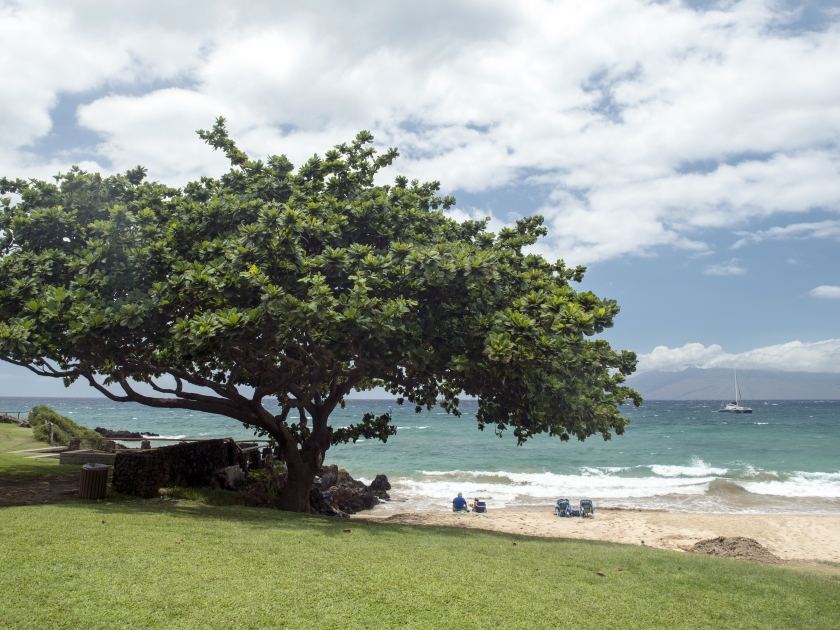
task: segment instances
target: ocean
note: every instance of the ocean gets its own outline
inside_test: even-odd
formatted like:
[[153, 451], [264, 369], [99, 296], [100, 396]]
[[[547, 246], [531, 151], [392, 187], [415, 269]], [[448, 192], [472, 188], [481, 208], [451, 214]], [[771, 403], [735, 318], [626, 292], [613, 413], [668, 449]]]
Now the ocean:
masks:
[[[392, 485], [391, 500], [380, 509], [399, 511], [446, 508], [459, 490], [468, 498], [480, 497], [496, 508], [551, 505], [559, 498], [594, 500], [596, 506], [633, 509], [660, 509], [685, 512], [772, 512], [840, 514], [840, 401], [744, 401], [754, 409], [753, 415], [717, 414], [718, 404], [706, 401], [646, 401], [640, 408], [622, 407], [631, 422], [624, 434], [606, 442], [598, 435], [579, 443], [540, 436], [519, 447], [511, 432], [499, 439], [491, 430], [478, 431], [475, 420], [476, 402], [462, 402], [463, 417], [455, 418], [438, 409], [415, 414], [412, 406], [398, 406], [392, 401], [354, 399], [332, 414], [335, 427], [358, 421], [365, 412], [383, 413], [391, 409], [398, 432], [385, 443], [364, 440], [331, 448], [325, 462], [347, 469], [354, 477], [369, 481], [377, 474], [386, 474]], [[195, 412], [152, 409], [134, 403], [122, 404], [99, 398], [0, 398], [0, 410], [23, 411], [42, 403], [86, 426], [156, 433], [176, 440], [186, 438], [253, 438], [253, 433], [234, 420]]]

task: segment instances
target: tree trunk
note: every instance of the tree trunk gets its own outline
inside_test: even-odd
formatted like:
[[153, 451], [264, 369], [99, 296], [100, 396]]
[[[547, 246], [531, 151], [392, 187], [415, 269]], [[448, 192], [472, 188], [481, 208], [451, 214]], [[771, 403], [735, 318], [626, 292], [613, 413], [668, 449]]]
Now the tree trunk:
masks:
[[283, 449], [286, 454], [287, 476], [286, 482], [281, 493], [280, 501], [281, 509], [285, 511], [290, 511], [308, 513], [310, 509], [309, 495], [315, 476], [319, 474], [324, 458], [326, 450], [329, 446], [329, 440], [318, 439], [310, 436], [299, 450], [296, 444], [291, 444], [289, 448]]
[[310, 513], [310, 492], [314, 478], [319, 471], [315, 470], [314, 467], [302, 462], [302, 466], [293, 467], [287, 463], [288, 467], [288, 473], [286, 482], [282, 490], [280, 500], [280, 506], [281, 510], [294, 512], [306, 513]]
[[283, 453], [288, 472], [286, 482], [281, 492], [280, 501], [280, 508], [285, 511], [310, 513], [310, 493], [315, 476], [319, 474], [327, 450], [330, 446], [329, 433], [327, 426], [328, 413], [318, 409], [313, 415], [313, 424], [312, 431], [300, 447], [288, 431], [278, 427], [277, 431], [271, 433], [277, 439]]

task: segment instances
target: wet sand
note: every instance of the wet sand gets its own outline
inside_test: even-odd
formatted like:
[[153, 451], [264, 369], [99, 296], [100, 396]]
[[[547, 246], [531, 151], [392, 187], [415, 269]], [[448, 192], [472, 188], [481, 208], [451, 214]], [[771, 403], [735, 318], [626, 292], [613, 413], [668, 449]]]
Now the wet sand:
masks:
[[739, 536], [753, 538], [781, 559], [817, 562], [840, 562], [840, 515], [766, 514], [713, 514], [597, 509], [594, 518], [559, 518], [553, 515], [550, 506], [543, 509], [510, 509], [492, 510], [485, 514], [458, 514], [442, 511], [415, 512], [371, 511], [352, 517], [397, 524], [462, 527], [533, 536], [597, 540], [647, 546], [678, 551], [699, 541], [719, 536]]

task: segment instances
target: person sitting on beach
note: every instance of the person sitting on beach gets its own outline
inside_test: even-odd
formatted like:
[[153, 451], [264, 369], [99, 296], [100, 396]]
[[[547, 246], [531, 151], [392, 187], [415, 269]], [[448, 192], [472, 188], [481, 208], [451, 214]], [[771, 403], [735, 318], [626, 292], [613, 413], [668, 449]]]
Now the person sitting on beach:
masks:
[[479, 503], [481, 503], [481, 499], [475, 496], [472, 506], [474, 512], [478, 506], [479, 508]]
[[453, 511], [456, 512], [464, 512], [464, 513], [468, 511], [466, 498], [463, 498], [461, 491], [453, 501]]

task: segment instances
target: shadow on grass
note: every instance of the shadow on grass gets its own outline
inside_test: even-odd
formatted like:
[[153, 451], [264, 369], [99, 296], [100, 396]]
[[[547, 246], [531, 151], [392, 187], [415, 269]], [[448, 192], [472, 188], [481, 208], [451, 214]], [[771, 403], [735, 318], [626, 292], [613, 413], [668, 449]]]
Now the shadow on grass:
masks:
[[[786, 565], [764, 565], [747, 561], [684, 553], [612, 542], [571, 538], [550, 538], [461, 527], [384, 523], [362, 520], [352, 520], [316, 515], [285, 512], [274, 509], [236, 505], [207, 505], [187, 500], [157, 499], [139, 499], [125, 495], [110, 494], [105, 500], [89, 501], [76, 498], [53, 506], [57, 508], [87, 508], [101, 519], [118, 513], [124, 515], [145, 515], [158, 514], [184, 521], [213, 521], [241, 525], [262, 530], [280, 529], [291, 532], [315, 533], [329, 539], [342, 539], [355, 532], [363, 532], [376, 545], [385, 546], [407, 536], [415, 540], [432, 536], [445, 545], [463, 546], [471, 541], [495, 542], [512, 551], [537, 548], [550, 552], [556, 565], [588, 571], [591, 567], [591, 559], [611, 557], [617, 566], [642, 558], [650, 567], [670, 570], [679, 565], [692, 565], [697, 569], [732, 572], [741, 574], [788, 571], [794, 568]], [[236, 492], [216, 491], [234, 497]], [[564, 551], [573, 549], [575, 553], [567, 557]], [[190, 491], [175, 495], [190, 496]], [[206, 491], [201, 491], [201, 497], [207, 497]]]
[[372, 521], [344, 519], [319, 515], [292, 513], [268, 508], [252, 507], [237, 505], [207, 505], [191, 501], [164, 499], [139, 499], [122, 495], [110, 494], [106, 499], [95, 501], [77, 499], [55, 504], [55, 508], [76, 508], [82, 506], [103, 518], [116, 513], [127, 515], [164, 514], [171, 518], [190, 520], [210, 520], [248, 525], [262, 529], [284, 528], [293, 530], [318, 532], [322, 535], [338, 538], [348, 536], [345, 530], [362, 531], [372, 537], [388, 537], [394, 534], [415, 534], [424, 535], [431, 533], [442, 538], [462, 542], [466, 539], [485, 536], [497, 539], [508, 544], [553, 544], [570, 542], [597, 547], [626, 547], [633, 550], [636, 546], [622, 545], [599, 541], [586, 541], [575, 539], [549, 538], [505, 533], [479, 529], [438, 526], [380, 523]]
[[[630, 558], [641, 555], [656, 564], [658, 560], [669, 565], [681, 560], [687, 563], [731, 564], [746, 569], [756, 564], [743, 561], [692, 554], [680, 554], [670, 551], [604, 541], [569, 538], [551, 538], [460, 527], [384, 523], [362, 520], [352, 520], [316, 515], [285, 512], [274, 509], [231, 505], [205, 505], [188, 501], [174, 501], [170, 499], [140, 499], [119, 495], [111, 495], [105, 499], [97, 501], [75, 499], [53, 506], [60, 509], [84, 507], [104, 519], [117, 513], [123, 515], [142, 515], [159, 514], [185, 521], [213, 521], [245, 525], [263, 530], [278, 529], [301, 532], [312, 532], [330, 538], [342, 538], [361, 530], [366, 536], [383, 541], [406, 536], [418, 538], [433, 536], [439, 540], [462, 544], [471, 540], [496, 541], [514, 551], [530, 547], [554, 548], [558, 550], [557, 564], [583, 567], [579, 561], [568, 562], [562, 555], [562, 547], [572, 547], [578, 550], [588, 550], [598, 555], [604, 552], [614, 554], [617, 562], [628, 562]], [[764, 568], [783, 568], [758, 565]]]

